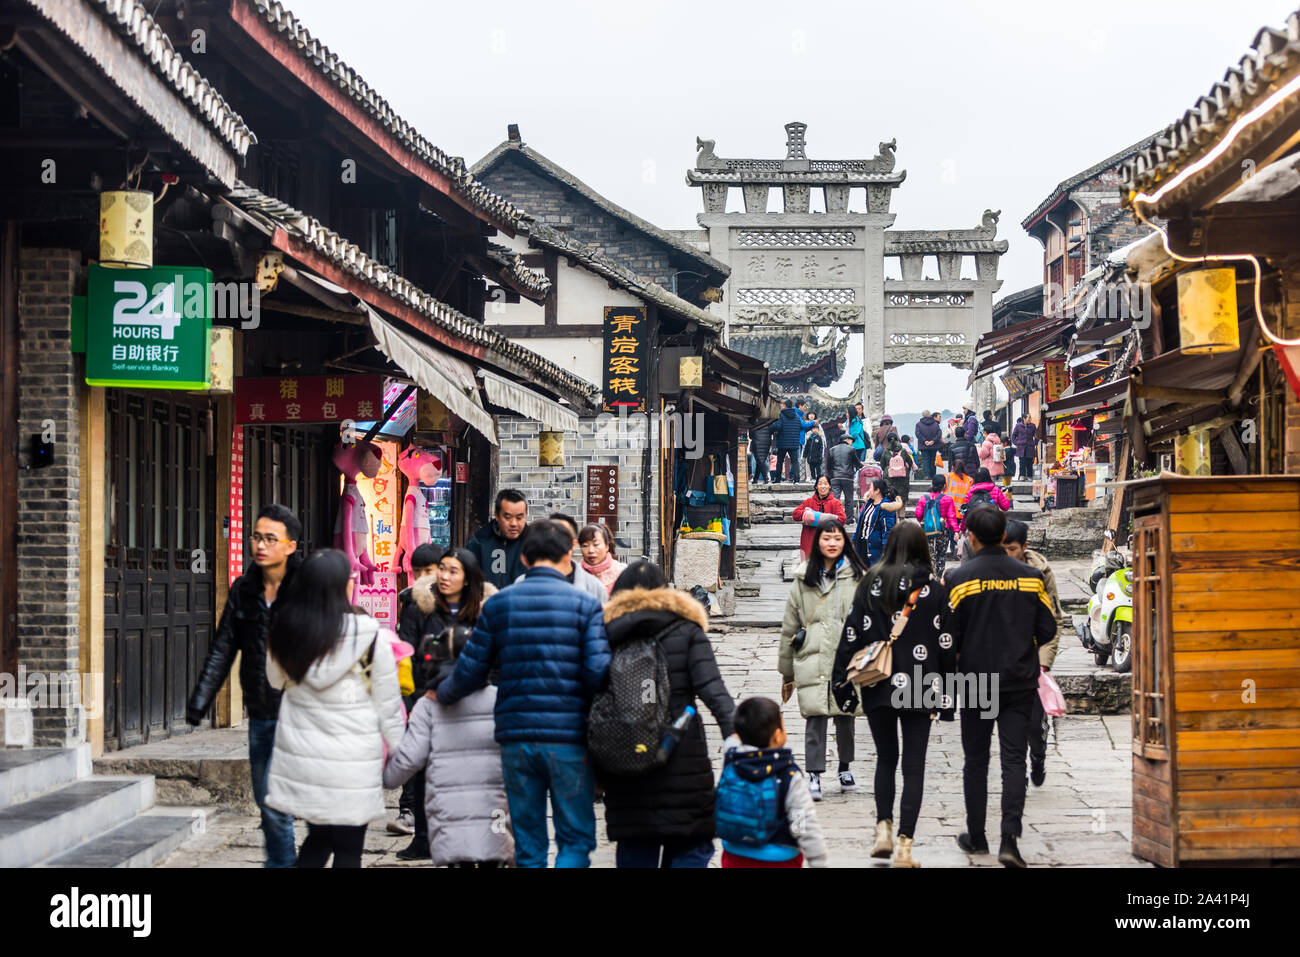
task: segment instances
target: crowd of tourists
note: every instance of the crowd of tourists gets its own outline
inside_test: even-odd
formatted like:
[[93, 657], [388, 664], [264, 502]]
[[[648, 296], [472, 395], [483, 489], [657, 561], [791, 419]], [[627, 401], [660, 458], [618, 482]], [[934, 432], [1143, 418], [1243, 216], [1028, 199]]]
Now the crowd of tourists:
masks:
[[[985, 852], [986, 781], [991, 728], [998, 724], [1003, 770], [1000, 861], [1023, 867], [1016, 845], [1024, 799], [1026, 748], [1035, 784], [1046, 773], [1036, 678], [1055, 652], [1054, 589], [1046, 563], [1026, 548], [1024, 529], [1006, 521], [1007, 498], [987, 465], [955, 455], [946, 477], [934, 468], [948, 446], [931, 447], [931, 427], [900, 437], [887, 419], [868, 437], [860, 416], [850, 415], [814, 478], [814, 494], [794, 511], [805, 559], [788, 596], [777, 660], [783, 704], [793, 695], [806, 726], [803, 768], [788, 747], [780, 703], [760, 696], [735, 703], [714, 659], [705, 605], [668, 584], [661, 568], [645, 560], [621, 562], [608, 525], [579, 526], [562, 512], [530, 520], [526, 496], [508, 488], [496, 494], [493, 517], [461, 548], [417, 547], [395, 630], [384, 628], [353, 602], [354, 577], [345, 554], [329, 548], [301, 557], [302, 523], [282, 504], [263, 507], [250, 538], [253, 566], [234, 583], [186, 713], [191, 724], [202, 723], [237, 654], [249, 721], [250, 770], [270, 867], [360, 867], [368, 825], [387, 818], [383, 790], [402, 787], [398, 813], [386, 826], [413, 839], [397, 856], [453, 867], [586, 867], [596, 847], [596, 803], [600, 801], [618, 867], [704, 867], [721, 839], [722, 867], [823, 867], [831, 859], [817, 819], [831, 724], [835, 729], [839, 790], [854, 791], [855, 717], [866, 716], [873, 746], [877, 837], [872, 853], [910, 868], [931, 720], [962, 718], [968, 829], [958, 842], [971, 853]], [[995, 705], [904, 691], [922, 670], [940, 685], [958, 671], [995, 676]], [[824, 439], [816, 418], [787, 402], [777, 446], [787, 467], [797, 446]], [[904, 639], [875, 683], [859, 681], [858, 651]], [[932, 473], [932, 489], [909, 508], [902, 468]], [[723, 737], [722, 772], [715, 780], [701, 702]], [[897, 831], [893, 831], [895, 778], [901, 762], [903, 781]], [[944, 561], [959, 540], [966, 560], [946, 571]], [[293, 820], [306, 824], [299, 845]]]

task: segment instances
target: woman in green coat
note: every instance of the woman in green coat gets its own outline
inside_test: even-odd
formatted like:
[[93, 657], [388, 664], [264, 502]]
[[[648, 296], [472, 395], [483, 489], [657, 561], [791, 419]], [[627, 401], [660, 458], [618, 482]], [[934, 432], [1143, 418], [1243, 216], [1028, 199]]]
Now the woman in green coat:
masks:
[[830, 693], [830, 680], [843, 624], [851, 608], [857, 586], [867, 569], [851, 545], [845, 525], [833, 516], [823, 516], [814, 535], [808, 562], [797, 570], [785, 609], [777, 666], [783, 679], [782, 700], [787, 700], [791, 690], [797, 691], [800, 713], [806, 720], [805, 745], [805, 769], [809, 774], [809, 785], [814, 801], [822, 800], [820, 776], [826, 769], [827, 724], [834, 717], [841, 791], [851, 791], [858, 787], [850, 770], [854, 748], [854, 715], [840, 710]]

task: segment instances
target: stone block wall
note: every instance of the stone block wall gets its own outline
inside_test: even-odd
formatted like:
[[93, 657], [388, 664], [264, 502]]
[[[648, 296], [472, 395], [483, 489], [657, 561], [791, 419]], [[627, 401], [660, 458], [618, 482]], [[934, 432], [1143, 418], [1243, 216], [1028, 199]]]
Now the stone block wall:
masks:
[[540, 221], [585, 244], [594, 244], [600, 252], [618, 261], [639, 275], [672, 289], [674, 272], [668, 247], [653, 241], [635, 229], [620, 223], [607, 212], [574, 190], [566, 187], [529, 167], [526, 161], [519, 161], [509, 155], [479, 178], [491, 189], [506, 197]]
[[[18, 554], [17, 611], [18, 660], [28, 673], [69, 676], [79, 671], [79, 616], [81, 561], [80, 521], [79, 392], [82, 375], [78, 359], [70, 352], [71, 302], [80, 267], [80, 254], [70, 249], [21, 249], [18, 304], [19, 338], [19, 386], [18, 515], [4, 519], [14, 523]], [[57, 706], [33, 709], [34, 746], [61, 747], [76, 743], [80, 734], [78, 706], [63, 695]], [[39, 470], [31, 469], [31, 437], [53, 428], [54, 463]]]
[[[651, 422], [649, 442], [652, 452], [650, 489], [645, 489], [643, 479], [647, 416], [629, 416], [626, 438], [620, 442], [617, 416], [582, 417], [578, 433], [566, 433], [565, 465], [561, 467], [539, 466], [538, 422], [520, 417], [497, 416], [500, 446], [496, 456], [496, 483], [493, 494], [503, 488], [516, 488], [528, 497], [530, 517], [543, 517], [553, 512], [565, 512], [582, 525], [586, 518], [586, 466], [591, 465], [619, 465], [619, 515], [613, 528], [619, 560], [648, 555], [658, 562], [659, 530], [658, 508], [660, 479], [658, 468], [658, 422]], [[651, 511], [651, 532], [648, 546], [644, 536], [643, 506], [648, 500]]]

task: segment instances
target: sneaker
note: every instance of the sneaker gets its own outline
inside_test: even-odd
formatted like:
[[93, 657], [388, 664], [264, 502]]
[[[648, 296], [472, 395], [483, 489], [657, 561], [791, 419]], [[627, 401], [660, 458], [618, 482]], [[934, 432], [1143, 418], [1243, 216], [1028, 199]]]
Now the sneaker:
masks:
[[968, 832], [961, 832], [956, 839], [960, 848], [967, 853], [976, 854], [989, 854], [989, 846], [985, 837], [981, 835], [977, 837], [972, 837]]
[[823, 796], [819, 773], [809, 773], [809, 788], [811, 795], [813, 801], [817, 802], [821, 801]]
[[838, 773], [838, 778], [842, 793], [856, 790], [858, 786], [852, 772], [847, 770]]
[[398, 817], [387, 824], [387, 832], [394, 834], [402, 834], [409, 835], [414, 834], [414, 817], [413, 812], [409, 810], [405, 810], [400, 813]]
[[427, 839], [421, 839], [417, 838], [409, 845], [396, 853], [397, 859], [405, 861], [418, 860], [423, 860], [428, 861], [431, 857], [431, 851]]
[[1035, 787], [1041, 787], [1045, 780], [1045, 758], [1039, 758], [1031, 755], [1030, 762], [1030, 780]]
[[1017, 840], [1014, 836], [1003, 835], [998, 855], [998, 862], [1009, 868], [1024, 869], [1028, 866], [1018, 851]]

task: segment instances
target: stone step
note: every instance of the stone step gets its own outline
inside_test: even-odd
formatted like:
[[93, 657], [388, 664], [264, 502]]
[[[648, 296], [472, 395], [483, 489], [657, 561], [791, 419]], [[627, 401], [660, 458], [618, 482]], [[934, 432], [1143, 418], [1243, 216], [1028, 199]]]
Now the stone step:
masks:
[[29, 800], [0, 810], [0, 867], [27, 867], [57, 856], [127, 822], [153, 805], [154, 787], [153, 777], [115, 776], [86, 778], [54, 789]]
[[191, 835], [202, 833], [206, 826], [207, 810], [197, 808], [154, 808], [113, 829], [39, 865], [43, 867], [134, 868], [151, 867], [183, 844]]
[[77, 748], [57, 749], [26, 749], [0, 750], [0, 809], [11, 807], [61, 786], [72, 783], [80, 777], [88, 775], [90, 770], [90, 745], [83, 745]]

